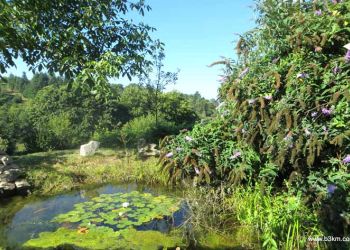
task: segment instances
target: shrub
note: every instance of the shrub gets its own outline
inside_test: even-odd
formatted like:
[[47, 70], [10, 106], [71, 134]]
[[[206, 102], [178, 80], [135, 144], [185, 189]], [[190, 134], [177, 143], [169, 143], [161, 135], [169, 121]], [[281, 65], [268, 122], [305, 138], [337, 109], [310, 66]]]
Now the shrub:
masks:
[[[341, 236], [349, 229], [350, 213], [350, 176], [348, 172], [350, 161], [350, 84], [349, 80], [350, 64], [350, 51], [346, 52], [343, 46], [349, 43], [350, 33], [350, 1], [279, 1], [263, 0], [258, 2], [258, 28], [242, 36], [237, 46], [239, 61], [228, 66], [226, 81], [219, 90], [222, 103], [219, 107], [217, 117], [207, 125], [196, 125], [194, 130], [174, 138], [168, 138], [163, 150], [163, 166], [170, 174], [173, 180], [189, 177], [196, 179], [203, 175], [210, 181], [215, 184], [212, 180], [239, 180], [235, 183], [246, 183], [247, 178], [252, 183], [265, 182], [276, 190], [282, 188], [297, 192], [301, 190], [307, 204], [313, 204], [326, 214], [321, 218], [332, 216], [334, 227], [327, 225], [328, 229]], [[177, 148], [183, 147], [186, 136], [190, 138], [191, 146], [178, 153]]]
[[164, 120], [159, 120], [157, 125], [156, 120], [153, 115], [143, 116], [137, 117], [132, 120], [128, 122], [122, 127], [121, 132], [121, 136], [126, 144], [130, 146], [135, 145], [142, 139], [149, 143], [153, 142], [154, 143], [158, 142], [159, 139], [167, 135], [175, 132], [177, 128], [174, 123], [168, 122]]

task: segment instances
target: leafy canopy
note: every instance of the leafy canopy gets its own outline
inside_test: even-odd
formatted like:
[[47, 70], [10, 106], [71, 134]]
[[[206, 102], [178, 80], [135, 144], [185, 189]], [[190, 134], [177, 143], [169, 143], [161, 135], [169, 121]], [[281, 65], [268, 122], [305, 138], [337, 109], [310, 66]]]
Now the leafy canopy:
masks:
[[[29, 0], [20, 1], [16, 0], [0, 0], [0, 73], [5, 73], [7, 68], [15, 65], [14, 59], [20, 57], [29, 65], [31, 70], [41, 70], [45, 67], [50, 72], [58, 72], [68, 78], [73, 78], [83, 71], [83, 82], [92, 85], [103, 85], [108, 77], [130, 76], [143, 71], [143, 67], [149, 65], [145, 57], [157, 48], [162, 46], [159, 42], [153, 41], [149, 34], [155, 29], [142, 23], [137, 24], [128, 18], [129, 12], [134, 11], [141, 15], [150, 10], [150, 6], [146, 5], [143, 0], [136, 1], [103, 0], [99, 1], [81, 0], [65, 0], [51, 1]], [[99, 69], [105, 69], [101, 72], [95, 71]]]

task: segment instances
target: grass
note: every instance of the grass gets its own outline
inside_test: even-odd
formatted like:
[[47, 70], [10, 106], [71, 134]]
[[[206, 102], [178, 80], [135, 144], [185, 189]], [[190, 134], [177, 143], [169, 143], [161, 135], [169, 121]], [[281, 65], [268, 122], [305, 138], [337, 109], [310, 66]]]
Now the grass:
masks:
[[286, 250], [299, 249], [326, 249], [326, 246], [320, 242], [307, 242], [308, 237], [313, 237], [323, 235], [318, 219], [317, 214], [305, 206], [300, 195], [296, 195], [289, 193], [274, 193], [267, 188], [258, 185], [255, 187], [243, 187], [237, 186], [233, 187], [211, 188], [202, 188], [187, 190], [186, 197], [191, 216], [188, 222], [192, 224], [194, 238], [198, 235], [203, 235], [203, 231], [207, 233], [216, 232], [232, 239], [238, 239], [247, 246], [253, 247], [255, 249], [262, 247], [262, 249], [282, 249]]
[[67, 150], [36, 153], [13, 157], [16, 163], [25, 169], [28, 182], [32, 185], [34, 193], [42, 195], [49, 195], [78, 188], [85, 185], [100, 184], [114, 182], [119, 182], [123, 183], [136, 182], [149, 185], [162, 184], [166, 184], [167, 177], [160, 172], [156, 158], [149, 158], [145, 160], [138, 159], [136, 155], [131, 151], [126, 152], [114, 149], [100, 148], [94, 156], [86, 157], [79, 156], [79, 150]]

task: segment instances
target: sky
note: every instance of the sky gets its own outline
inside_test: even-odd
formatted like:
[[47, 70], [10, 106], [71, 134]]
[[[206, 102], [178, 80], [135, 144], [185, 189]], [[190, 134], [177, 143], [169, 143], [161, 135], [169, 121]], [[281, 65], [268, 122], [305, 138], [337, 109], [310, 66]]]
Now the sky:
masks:
[[[238, 38], [237, 34], [241, 34], [249, 30], [254, 27], [254, 21], [253, 0], [145, 0], [152, 8], [151, 12], [146, 12], [142, 20], [147, 24], [157, 29], [151, 36], [158, 39], [165, 43], [165, 51], [164, 70], [174, 72], [180, 69], [179, 78], [175, 85], [168, 86], [166, 91], [177, 90], [184, 93], [192, 94], [197, 91], [203, 96], [209, 99], [217, 97], [217, 90], [220, 84], [219, 81], [221, 72], [221, 66], [207, 67], [211, 63], [221, 59], [221, 57], [232, 58], [236, 57], [234, 48]], [[16, 75], [20, 75], [25, 71], [30, 79], [32, 75], [21, 60], [17, 60], [17, 68], [11, 68], [7, 71]], [[116, 82], [126, 85], [130, 82], [124, 78]]]

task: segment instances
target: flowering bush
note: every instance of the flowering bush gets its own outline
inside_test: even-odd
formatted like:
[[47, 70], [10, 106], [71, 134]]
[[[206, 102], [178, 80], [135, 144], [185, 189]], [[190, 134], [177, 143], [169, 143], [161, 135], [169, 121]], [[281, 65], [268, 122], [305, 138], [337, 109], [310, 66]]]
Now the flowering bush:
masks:
[[[213, 183], [219, 182], [248, 183], [264, 182], [276, 188], [288, 188], [302, 191], [309, 204], [321, 205], [328, 214], [333, 214], [333, 224], [339, 227], [337, 232], [342, 233], [338, 223], [343, 223], [348, 229], [350, 218], [350, 176], [349, 172], [350, 160], [350, 44], [350, 1], [280, 1], [262, 0], [257, 2], [258, 27], [242, 36], [237, 45], [239, 61], [230, 65], [226, 79], [219, 90], [219, 96], [225, 104], [217, 118], [207, 124], [197, 124], [193, 131], [184, 133], [174, 138], [168, 138], [163, 148], [164, 154], [171, 151], [174, 155], [170, 158], [163, 157], [162, 161], [173, 181], [189, 177]], [[190, 142], [184, 140], [186, 135], [194, 140]], [[177, 147], [184, 149], [176, 152]]]

